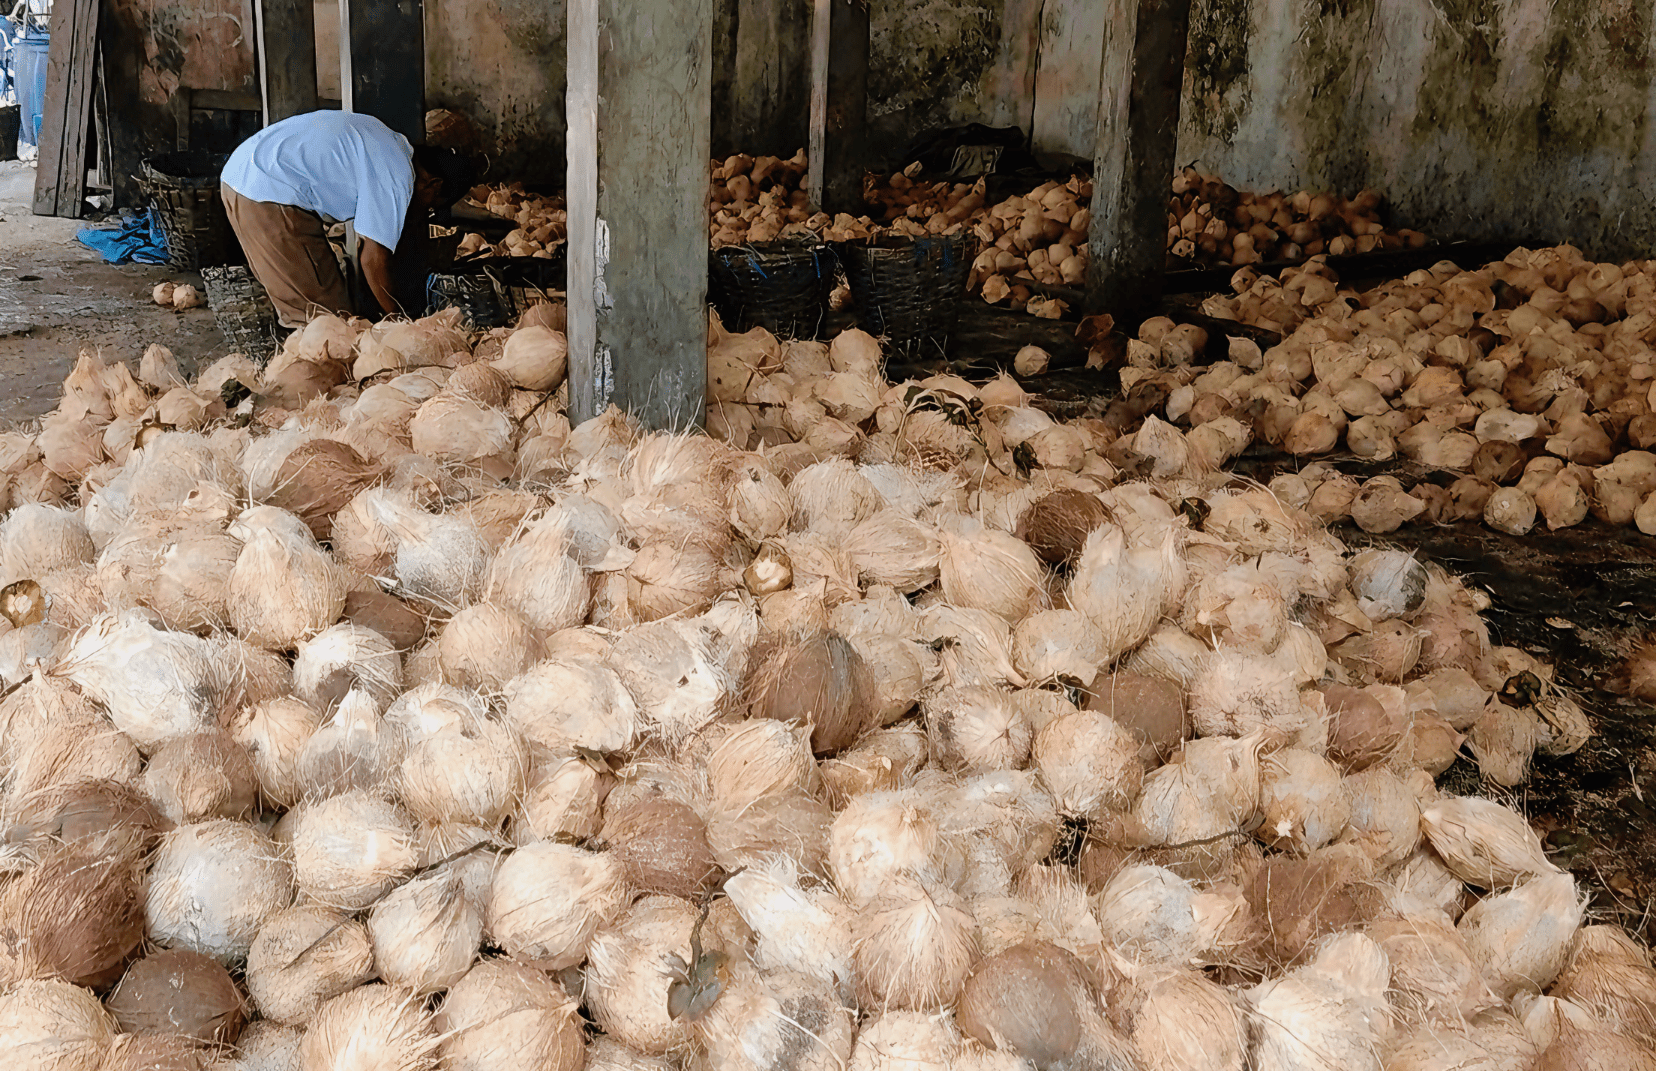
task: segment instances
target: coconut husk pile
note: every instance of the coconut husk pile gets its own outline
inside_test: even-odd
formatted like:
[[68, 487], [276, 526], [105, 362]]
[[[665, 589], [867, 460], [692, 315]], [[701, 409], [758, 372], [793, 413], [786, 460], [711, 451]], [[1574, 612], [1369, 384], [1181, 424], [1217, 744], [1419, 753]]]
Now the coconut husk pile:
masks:
[[[1463, 1066], [1648, 1066], [1656, 1003], [1647, 953], [1613, 928], [1582, 926], [1582, 895], [1519, 813], [1490, 799], [1440, 795], [1433, 777], [1467, 755], [1495, 787], [1520, 784], [1532, 759], [1577, 749], [1591, 729], [1543, 663], [1489, 639], [1478, 594], [1436, 567], [1396, 552], [1350, 552], [1301, 506], [1209, 466], [1206, 445], [1153, 418], [1125, 437], [1106, 420], [1054, 423], [1009, 380], [886, 382], [876, 340], [850, 331], [823, 345], [710, 329], [710, 436], [648, 433], [618, 409], [572, 428], [562, 407], [562, 336], [543, 325], [474, 338], [439, 317], [377, 328], [325, 318], [292, 339], [280, 360], [375, 370], [278, 405], [253, 367], [227, 358], [185, 386], [147, 387], [86, 356], [65, 391], [90, 433], [76, 472], [46, 468], [48, 432], [16, 434], [0, 546], [0, 829], [0, 1045], [13, 1067], [594, 1068], [1292, 1068], [1425, 1066], [1448, 1046]], [[200, 415], [188, 431], [160, 418], [164, 408]]]
[[1656, 421], [1649, 398], [1656, 282], [1646, 261], [1595, 265], [1569, 245], [1537, 250], [1518, 249], [1503, 260], [1469, 272], [1447, 261], [1361, 293], [1344, 286], [1319, 257], [1276, 278], [1243, 268], [1233, 279], [1234, 295], [1208, 298], [1204, 312], [1283, 332], [1283, 343], [1265, 350], [1246, 340], [1233, 340], [1225, 359], [1201, 364], [1207, 333], [1160, 318], [1147, 321], [1130, 345], [1123, 386], [1148, 398], [1166, 393], [1165, 415], [1193, 438], [1240, 423], [1249, 439], [1308, 461], [1339, 450], [1376, 463], [1398, 458], [1443, 475], [1405, 488], [1388, 476], [1360, 484], [1315, 461], [1284, 480], [1278, 491], [1328, 522], [1348, 518], [1368, 532], [1388, 532], [1403, 524], [1480, 520], [1508, 534], [1523, 535], [1539, 523], [1558, 530], [1593, 517], [1656, 534]]

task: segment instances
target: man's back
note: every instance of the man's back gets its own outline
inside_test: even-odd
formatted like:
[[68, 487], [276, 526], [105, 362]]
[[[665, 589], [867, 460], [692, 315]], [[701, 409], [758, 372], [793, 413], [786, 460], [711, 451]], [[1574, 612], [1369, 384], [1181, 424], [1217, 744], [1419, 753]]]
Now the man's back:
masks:
[[407, 140], [370, 115], [334, 111], [319, 111], [294, 116], [264, 129], [237, 148], [224, 169], [221, 181], [239, 194], [254, 201], [293, 206], [316, 213], [328, 220], [353, 220], [357, 234], [395, 250], [414, 190], [413, 151]]

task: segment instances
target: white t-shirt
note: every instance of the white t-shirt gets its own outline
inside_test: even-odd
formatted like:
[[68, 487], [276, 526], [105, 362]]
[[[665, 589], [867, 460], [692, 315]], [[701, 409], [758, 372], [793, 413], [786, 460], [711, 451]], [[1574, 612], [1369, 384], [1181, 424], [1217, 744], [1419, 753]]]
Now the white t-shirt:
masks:
[[413, 149], [405, 138], [371, 115], [324, 110], [289, 117], [258, 132], [235, 149], [221, 175], [221, 181], [243, 197], [262, 202], [288, 205], [312, 211], [330, 221], [353, 220], [356, 233], [395, 252], [414, 190]]

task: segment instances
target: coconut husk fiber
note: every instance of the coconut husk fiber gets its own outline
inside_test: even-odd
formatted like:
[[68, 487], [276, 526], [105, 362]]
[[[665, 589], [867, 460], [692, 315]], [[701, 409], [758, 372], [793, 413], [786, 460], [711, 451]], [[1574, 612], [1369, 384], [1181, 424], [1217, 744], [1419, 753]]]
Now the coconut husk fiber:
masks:
[[809, 636], [780, 642], [750, 657], [753, 668], [745, 688], [751, 716], [801, 722], [810, 726], [813, 752], [823, 756], [851, 746], [865, 733], [878, 727], [879, 709], [874, 683], [863, 659], [845, 638], [829, 630]]
[[382, 468], [345, 443], [327, 439], [311, 439], [293, 450], [282, 464], [269, 502], [300, 517], [319, 541], [331, 539], [334, 515], [359, 493], [376, 483], [383, 473]]

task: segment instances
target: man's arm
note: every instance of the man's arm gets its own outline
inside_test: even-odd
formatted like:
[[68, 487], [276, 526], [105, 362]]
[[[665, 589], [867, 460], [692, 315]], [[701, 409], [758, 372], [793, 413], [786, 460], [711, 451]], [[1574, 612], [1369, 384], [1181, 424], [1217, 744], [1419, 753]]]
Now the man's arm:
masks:
[[400, 309], [394, 297], [390, 269], [392, 254], [390, 250], [373, 239], [362, 238], [359, 260], [364, 277], [372, 293], [383, 311], [388, 314], [398, 313]]

